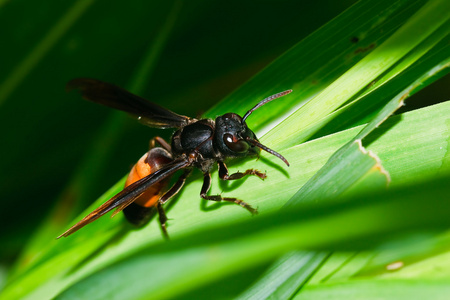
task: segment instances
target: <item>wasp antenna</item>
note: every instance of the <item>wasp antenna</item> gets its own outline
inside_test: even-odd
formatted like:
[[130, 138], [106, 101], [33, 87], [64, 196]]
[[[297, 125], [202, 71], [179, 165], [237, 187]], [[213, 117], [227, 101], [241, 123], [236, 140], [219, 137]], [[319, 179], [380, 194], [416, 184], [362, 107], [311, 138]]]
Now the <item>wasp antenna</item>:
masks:
[[254, 139], [248, 138], [246, 140], [253, 145], [279, 158], [289, 167], [290, 165], [288, 161], [280, 154], [273, 150], [263, 145]]
[[288, 94], [292, 92], [292, 89], [291, 89], [273, 95], [266, 98], [261, 101], [255, 106], [251, 109], [244, 115], [242, 123], [243, 121], [244, 123], [247, 117], [254, 111], [265, 104], [275, 99], [279, 98]]

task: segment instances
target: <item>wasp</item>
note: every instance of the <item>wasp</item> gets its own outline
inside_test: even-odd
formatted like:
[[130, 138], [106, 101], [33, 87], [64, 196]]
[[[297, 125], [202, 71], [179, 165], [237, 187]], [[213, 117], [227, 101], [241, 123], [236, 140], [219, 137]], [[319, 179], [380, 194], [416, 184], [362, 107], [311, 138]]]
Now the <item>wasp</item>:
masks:
[[[289, 94], [293, 90], [288, 90], [271, 96], [264, 99], [251, 109], [242, 117], [235, 113], [227, 113], [214, 119], [197, 119], [177, 114], [156, 104], [150, 102], [115, 85], [89, 78], [78, 78], [70, 81], [65, 88], [69, 91], [75, 89], [79, 90], [84, 99], [126, 112], [136, 117], [138, 121], [150, 127], [165, 128], [177, 128], [169, 143], [159, 137], [153, 138], [150, 142], [150, 150], [141, 157], [131, 170], [127, 179], [123, 190], [104, 203], [57, 238], [66, 237], [114, 209], [113, 216], [122, 210], [128, 221], [138, 227], [142, 227], [149, 222], [156, 208], [159, 218], [159, 222], [164, 236], [168, 237], [166, 226], [167, 218], [163, 205], [180, 191], [188, 177], [195, 167], [203, 173], [203, 183], [200, 194], [201, 198], [214, 201], [226, 201], [238, 204], [253, 214], [258, 213], [256, 209], [240, 199], [215, 195], [207, 195], [211, 185], [211, 171], [215, 164], [218, 164], [219, 177], [223, 180], [236, 180], [252, 174], [262, 179], [266, 179], [266, 174], [254, 169], [229, 174], [225, 160], [242, 157], [254, 156], [258, 157], [261, 149], [279, 158], [289, 167], [288, 161], [280, 154], [270, 149], [259, 142], [253, 131], [249, 129], [245, 121], [256, 109], [277, 98]], [[175, 183], [168, 188], [172, 176], [181, 169], [182, 171]]]

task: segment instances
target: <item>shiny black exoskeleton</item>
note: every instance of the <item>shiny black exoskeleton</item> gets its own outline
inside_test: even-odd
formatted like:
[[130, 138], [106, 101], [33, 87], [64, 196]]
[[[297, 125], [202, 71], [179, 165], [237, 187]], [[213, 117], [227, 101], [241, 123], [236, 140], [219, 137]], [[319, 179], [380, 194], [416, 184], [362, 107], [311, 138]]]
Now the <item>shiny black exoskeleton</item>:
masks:
[[194, 162], [194, 167], [199, 168], [203, 173], [208, 172], [215, 163], [219, 161], [223, 161], [228, 158], [251, 156], [259, 154], [260, 150], [257, 146], [250, 144], [246, 139], [251, 139], [256, 141], [256, 136], [247, 126], [237, 114], [229, 113], [222, 116], [217, 117], [215, 121], [208, 119], [199, 120], [176, 131], [172, 138], [172, 154], [176, 157], [183, 154], [196, 153], [197, 156]]
[[[68, 89], [79, 89], [85, 99], [127, 112], [137, 117], [139, 121], [148, 126], [162, 128], [179, 128], [172, 136], [170, 144], [158, 137], [151, 140], [151, 149], [140, 161], [140, 166], [148, 169], [144, 176], [130, 181], [123, 190], [80, 221], [60, 236], [68, 236], [111, 210], [116, 209], [115, 213], [123, 210], [128, 220], [137, 226], [141, 226], [148, 222], [150, 214], [156, 206], [163, 232], [167, 237], [166, 224], [167, 219], [162, 205], [181, 190], [186, 179], [194, 168], [200, 169], [204, 175], [203, 185], [200, 194], [201, 198], [208, 200], [233, 202], [240, 205], [254, 214], [258, 211], [241, 200], [217, 195], [207, 195], [211, 184], [211, 178], [210, 171], [217, 162], [219, 170], [219, 177], [224, 180], [236, 180], [248, 175], [255, 175], [262, 179], [266, 177], [264, 173], [251, 169], [241, 172], [229, 174], [225, 163], [226, 159], [259, 155], [261, 149], [280, 158], [289, 166], [287, 160], [278, 153], [259, 143], [254, 133], [248, 127], [245, 121], [252, 112], [263, 105], [292, 91], [290, 90], [273, 95], [261, 101], [242, 117], [234, 113], [227, 113], [214, 119], [195, 119], [176, 114], [156, 104], [149, 102], [114, 85], [93, 79], [79, 78], [68, 83]], [[171, 176], [179, 170], [183, 172], [173, 186], [167, 189], [165, 188]], [[155, 200], [141, 200], [145, 196]], [[157, 142], [161, 147], [155, 147]]]

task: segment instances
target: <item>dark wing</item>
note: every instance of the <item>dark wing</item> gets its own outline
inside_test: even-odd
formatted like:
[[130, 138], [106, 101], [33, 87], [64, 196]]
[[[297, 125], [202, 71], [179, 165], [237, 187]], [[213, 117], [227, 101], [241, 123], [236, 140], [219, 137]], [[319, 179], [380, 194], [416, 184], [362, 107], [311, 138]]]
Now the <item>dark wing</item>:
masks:
[[104, 203], [58, 237], [58, 239], [62, 237], [66, 237], [114, 209], [117, 208], [113, 215], [127, 207], [130, 204], [143, 193], [152, 185], [157, 183], [169, 177], [177, 171], [186, 167], [190, 164], [188, 160], [180, 159], [181, 160], [176, 160], [166, 165], [157, 171], [135, 182], [127, 187], [109, 200]]
[[83, 97], [87, 100], [102, 104], [106, 106], [127, 112], [137, 117], [140, 122], [148, 126], [162, 128], [179, 128], [185, 126], [190, 123], [190, 118], [185, 116], [179, 115], [156, 104], [150, 102], [123, 89], [114, 85], [94, 79], [86, 78], [79, 78], [69, 81], [66, 87], [67, 92], [76, 88], [81, 91]]

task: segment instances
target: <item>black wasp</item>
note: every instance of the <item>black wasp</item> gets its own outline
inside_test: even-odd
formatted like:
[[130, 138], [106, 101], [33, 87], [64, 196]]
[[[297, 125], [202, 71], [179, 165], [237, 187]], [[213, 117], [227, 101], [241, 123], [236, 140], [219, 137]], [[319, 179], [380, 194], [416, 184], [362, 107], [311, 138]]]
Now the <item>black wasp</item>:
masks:
[[[152, 103], [117, 86], [94, 79], [80, 78], [70, 81], [67, 85], [67, 90], [77, 89], [81, 91], [83, 98], [132, 114], [143, 124], [151, 127], [166, 128], [177, 128], [171, 139], [170, 144], [160, 137], [153, 138], [150, 143], [150, 149], [131, 170], [123, 190], [89, 214], [57, 238], [67, 236], [114, 209], [114, 215], [123, 210], [126, 217], [131, 223], [139, 227], [145, 225], [150, 219], [155, 206], [159, 215], [159, 221], [163, 232], [167, 238], [166, 224], [167, 218], [162, 205], [179, 192], [193, 168], [198, 168], [203, 172], [204, 176], [200, 197], [207, 200], [233, 202], [245, 208], [253, 214], [258, 212], [244, 201], [219, 195], [207, 195], [211, 184], [211, 177], [210, 172], [214, 165], [218, 164], [220, 178], [224, 180], [236, 180], [248, 175], [255, 175], [262, 179], [266, 178], [266, 174], [253, 169], [229, 174], [224, 161], [231, 158], [251, 156], [259, 156], [260, 148], [281, 159], [289, 166], [288, 162], [283, 156], [261, 144], [245, 122], [248, 116], [259, 107], [277, 98], [289, 94], [292, 90], [285, 91], [271, 96], [263, 100], [250, 110], [242, 117], [234, 113], [227, 113], [214, 119], [196, 119], [176, 114], [156, 104]], [[172, 175], [179, 170], [184, 170], [178, 179], [171, 187], [167, 188]]]

